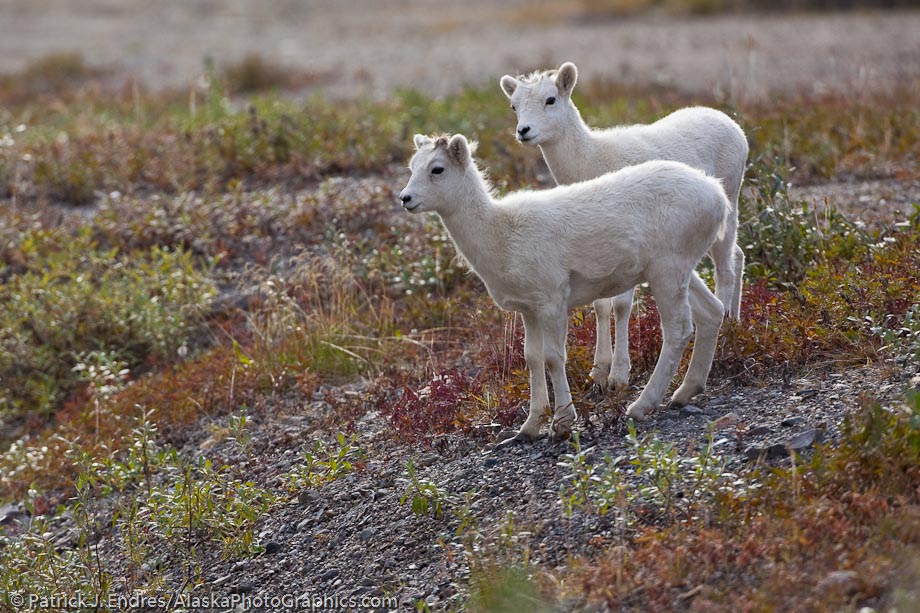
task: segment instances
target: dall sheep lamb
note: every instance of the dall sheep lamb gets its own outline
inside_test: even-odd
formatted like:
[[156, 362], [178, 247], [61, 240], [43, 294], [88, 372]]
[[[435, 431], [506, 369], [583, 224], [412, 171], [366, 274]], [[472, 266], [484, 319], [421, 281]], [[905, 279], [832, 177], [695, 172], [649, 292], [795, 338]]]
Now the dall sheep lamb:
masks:
[[[540, 71], [525, 77], [503, 76], [499, 82], [517, 115], [516, 138], [522, 143], [539, 146], [555, 181], [561, 185], [593, 178], [627, 166], [657, 159], [679, 161], [721, 179], [733, 206], [725, 234], [712, 244], [710, 251], [716, 270], [716, 295], [723, 304], [727, 316], [739, 319], [745, 254], [736, 244], [738, 220], [738, 201], [748, 153], [747, 139], [738, 124], [725, 114], [712, 108], [696, 107], [680, 109], [652, 124], [615, 127], [604, 130], [592, 129], [583, 120], [571, 97], [577, 78], [577, 67], [571, 63], [564, 63], [558, 70]], [[597, 345], [591, 379], [603, 389], [622, 388], [628, 384], [630, 365], [628, 342], [628, 324], [635, 288], [628, 288], [624, 293], [613, 298], [598, 300], [594, 305], [597, 321]], [[614, 315], [616, 346], [611, 347], [610, 319], [611, 309]]]
[[470, 145], [463, 135], [434, 137], [414, 136], [416, 151], [410, 162], [411, 178], [398, 197], [409, 213], [434, 212], [439, 215], [454, 244], [480, 278], [499, 308], [521, 312], [525, 327], [524, 355], [530, 374], [531, 397], [528, 418], [513, 440], [535, 440], [550, 409], [545, 369], [551, 374], [555, 399], [551, 436], [566, 437], [577, 419], [565, 371], [569, 308], [619, 293], [647, 281], [659, 308], [663, 337], [662, 351], [646, 388], [628, 408], [627, 415], [642, 420], [660, 404], [696, 325], [694, 348], [686, 377], [671, 399], [680, 406], [705, 388], [723, 318], [723, 305], [696, 275], [694, 268], [725, 229], [732, 207], [719, 180], [679, 162], [657, 161], [636, 165], [586, 181], [542, 191], [518, 191], [499, 199], [472, 158]]

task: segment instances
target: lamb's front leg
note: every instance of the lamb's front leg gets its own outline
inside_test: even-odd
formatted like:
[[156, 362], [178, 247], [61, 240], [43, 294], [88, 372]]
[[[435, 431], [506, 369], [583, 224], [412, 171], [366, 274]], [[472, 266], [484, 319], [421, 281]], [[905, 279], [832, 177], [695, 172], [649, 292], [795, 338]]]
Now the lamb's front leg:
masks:
[[525, 332], [524, 351], [525, 359], [530, 375], [530, 405], [528, 417], [518, 433], [510, 441], [533, 441], [539, 437], [541, 427], [549, 411], [549, 399], [546, 381], [544, 357], [544, 334], [536, 316], [532, 314], [523, 314]]
[[544, 346], [544, 359], [553, 383], [555, 404], [550, 436], [552, 440], [564, 440], [569, 436], [577, 418], [565, 370], [566, 360], [566, 343], [568, 328], [567, 307], [562, 303], [551, 312], [546, 313], [540, 322], [544, 332], [543, 338]]

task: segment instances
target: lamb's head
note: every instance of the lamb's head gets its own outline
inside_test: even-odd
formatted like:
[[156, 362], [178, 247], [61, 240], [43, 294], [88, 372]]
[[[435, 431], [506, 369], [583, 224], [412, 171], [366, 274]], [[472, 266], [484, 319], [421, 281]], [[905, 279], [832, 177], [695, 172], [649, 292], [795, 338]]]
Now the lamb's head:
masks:
[[400, 192], [399, 197], [405, 210], [411, 213], [434, 211], [443, 215], [448, 214], [457, 206], [461, 205], [456, 195], [469, 191], [470, 172], [478, 173], [472, 159], [472, 153], [475, 149], [475, 143], [471, 143], [462, 135], [430, 137], [418, 134], [414, 138], [416, 151], [409, 163], [409, 168], [412, 174], [406, 187]]
[[501, 88], [511, 102], [511, 106], [517, 116], [516, 138], [519, 142], [536, 145], [553, 142], [560, 138], [566, 126], [570, 124], [578, 112], [570, 98], [577, 79], [577, 69], [574, 64], [567, 62], [562, 64], [558, 70], [553, 70], [537, 72], [525, 77], [516, 78], [509, 75], [503, 76], [500, 81]]

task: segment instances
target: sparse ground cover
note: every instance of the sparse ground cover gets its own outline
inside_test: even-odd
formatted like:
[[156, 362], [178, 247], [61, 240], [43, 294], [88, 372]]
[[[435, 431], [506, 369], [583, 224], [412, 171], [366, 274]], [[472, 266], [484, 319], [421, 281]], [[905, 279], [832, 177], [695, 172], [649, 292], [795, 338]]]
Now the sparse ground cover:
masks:
[[[619, 417], [630, 395], [597, 399], [586, 383], [595, 341], [590, 311], [575, 313], [570, 339], [570, 375], [582, 417], [583, 437], [567, 444], [490, 451], [497, 432], [521, 421], [527, 390], [518, 320], [497, 310], [458, 261], [438, 222], [405, 216], [394, 203], [413, 132], [462, 132], [481, 139], [480, 154], [503, 191], [550, 181], [536, 151], [517, 146], [508, 135], [514, 118], [497, 88], [471, 90], [442, 100], [403, 91], [384, 101], [290, 101], [276, 94], [230, 99], [227, 82], [282, 85], [286, 80], [254, 59], [221, 73], [191, 94], [109, 91], [79, 57], [56, 55], [0, 81], [0, 192], [2, 196], [0, 286], [0, 596], [80, 591], [90, 595], [220, 590], [269, 595], [286, 587], [351, 595], [392, 595], [407, 607], [518, 611], [520, 607], [733, 610], [915, 607], [920, 503], [920, 406], [910, 394], [920, 352], [920, 219], [910, 207], [862, 222], [859, 201], [815, 207], [791, 194], [787, 183], [806, 184], [863, 179], [917, 185], [920, 93], [916, 83], [858, 97], [791, 95], [735, 107], [666, 89], [587, 83], [577, 101], [591, 124], [646, 121], [687, 103], [713, 104], [735, 114], [752, 138], [752, 161], [742, 208], [742, 238], [749, 262], [741, 322], [725, 325], [708, 395], [696, 413], [667, 414], [631, 433]], [[655, 304], [642, 298], [630, 326], [634, 386], [646, 381], [660, 345]], [[805, 441], [791, 459], [784, 445]]]

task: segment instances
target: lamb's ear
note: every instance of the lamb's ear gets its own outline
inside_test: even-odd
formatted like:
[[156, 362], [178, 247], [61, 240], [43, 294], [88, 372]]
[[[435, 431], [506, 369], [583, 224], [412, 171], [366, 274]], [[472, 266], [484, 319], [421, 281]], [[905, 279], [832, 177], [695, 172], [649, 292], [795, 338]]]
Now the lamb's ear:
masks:
[[500, 80], [500, 86], [505, 95], [510, 99], [518, 87], [519, 83], [515, 78], [509, 75], [504, 75]]
[[415, 134], [413, 139], [416, 150], [420, 149], [423, 146], [432, 142], [432, 140], [430, 137], [420, 134]]
[[467, 166], [471, 161], [471, 156], [470, 147], [466, 137], [461, 134], [457, 134], [450, 138], [448, 145], [448, 150], [451, 156], [463, 167]]
[[560, 92], [567, 95], [571, 95], [577, 80], [577, 68], [572, 62], [565, 62], [560, 66], [555, 78], [555, 82]]

